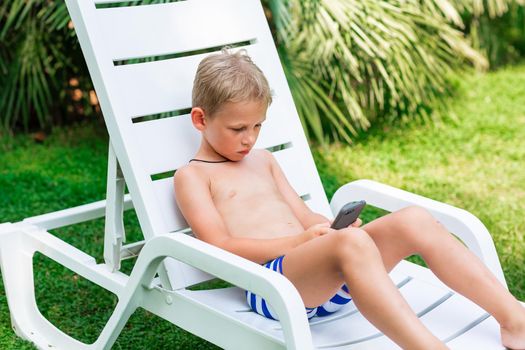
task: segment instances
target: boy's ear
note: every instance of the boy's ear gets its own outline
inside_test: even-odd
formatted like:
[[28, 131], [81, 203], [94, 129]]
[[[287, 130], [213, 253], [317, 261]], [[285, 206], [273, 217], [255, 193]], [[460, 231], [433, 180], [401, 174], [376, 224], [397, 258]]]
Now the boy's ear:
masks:
[[206, 124], [205, 113], [203, 109], [199, 107], [193, 107], [191, 111], [191, 119], [193, 124], [195, 128], [201, 131], [205, 128]]

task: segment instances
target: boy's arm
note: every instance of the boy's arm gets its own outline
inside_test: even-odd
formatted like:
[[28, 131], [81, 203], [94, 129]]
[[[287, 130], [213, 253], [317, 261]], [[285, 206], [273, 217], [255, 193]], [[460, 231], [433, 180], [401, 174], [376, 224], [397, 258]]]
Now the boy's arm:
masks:
[[332, 222], [322, 215], [314, 212], [310, 209], [295, 191], [289, 183], [286, 177], [275, 158], [270, 152], [266, 152], [271, 164], [271, 171], [280, 192], [296, 216], [304, 227], [307, 228], [317, 224], [324, 224]]
[[206, 242], [258, 263], [263, 263], [287, 253], [290, 249], [327, 232], [329, 228], [325, 225], [318, 225], [310, 228], [301, 234], [272, 239], [256, 239], [232, 237], [229, 232], [220, 214], [216, 208], [211, 197], [208, 180], [191, 167], [184, 167], [177, 171], [174, 178], [176, 199], [181, 212], [197, 237]]

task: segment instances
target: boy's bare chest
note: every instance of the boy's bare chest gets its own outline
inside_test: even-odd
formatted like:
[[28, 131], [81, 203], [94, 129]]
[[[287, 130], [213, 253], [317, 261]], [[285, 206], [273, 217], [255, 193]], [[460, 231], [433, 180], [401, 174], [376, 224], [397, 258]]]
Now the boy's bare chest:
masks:
[[236, 171], [223, 171], [210, 177], [210, 189], [213, 201], [218, 205], [235, 202], [240, 202], [250, 200], [255, 200], [276, 191], [276, 186], [270, 172], [262, 171], [255, 171], [248, 168], [246, 169], [236, 169]]
[[208, 176], [211, 196], [215, 206], [224, 221], [231, 235], [235, 236], [267, 238], [269, 234], [275, 237], [299, 233], [303, 228], [296, 218], [280, 192], [271, 170], [270, 166], [266, 166], [261, 158], [252, 157], [240, 163], [230, 163], [209, 169]]

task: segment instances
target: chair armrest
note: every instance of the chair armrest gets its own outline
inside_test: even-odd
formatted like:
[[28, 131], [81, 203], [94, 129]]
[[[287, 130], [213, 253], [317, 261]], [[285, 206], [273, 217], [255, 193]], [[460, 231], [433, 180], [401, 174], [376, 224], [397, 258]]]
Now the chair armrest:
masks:
[[130, 283], [131, 287], [137, 283], [150, 283], [160, 263], [167, 257], [171, 257], [208, 273], [246, 290], [250, 290], [266, 299], [278, 315], [283, 329], [287, 347], [298, 349], [312, 349], [312, 339], [303, 303], [298, 292], [290, 281], [283, 276], [253, 262], [197, 239], [180, 233], [171, 233], [173, 234], [160, 235], [148, 240], [141, 252], [130, 277]]
[[[23, 220], [23, 222], [37, 226], [43, 229], [48, 230], [84, 222], [99, 218], [105, 216], [106, 200], [102, 200], [95, 202], [61, 210], [40, 215], [27, 218]], [[124, 197], [124, 210], [128, 210], [134, 207], [130, 195], [126, 194]]]
[[368, 204], [391, 212], [399, 210], [405, 207], [415, 205], [426, 209], [452, 233], [462, 240], [467, 247], [476, 254], [506, 287], [506, 283], [493, 241], [487, 229], [479, 219], [470, 213], [462, 209], [418, 195], [370, 180], [358, 180], [342, 186], [335, 193], [330, 203], [332, 211], [336, 214], [346, 202], [357, 200], [366, 200]]

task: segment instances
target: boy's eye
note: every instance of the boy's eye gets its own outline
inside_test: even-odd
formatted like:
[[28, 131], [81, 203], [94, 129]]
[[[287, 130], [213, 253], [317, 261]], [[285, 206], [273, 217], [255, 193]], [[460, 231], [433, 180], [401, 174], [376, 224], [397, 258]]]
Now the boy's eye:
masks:
[[234, 131], [239, 132], [244, 130], [246, 128], [242, 127], [239, 127], [241, 128], [230, 128]]

